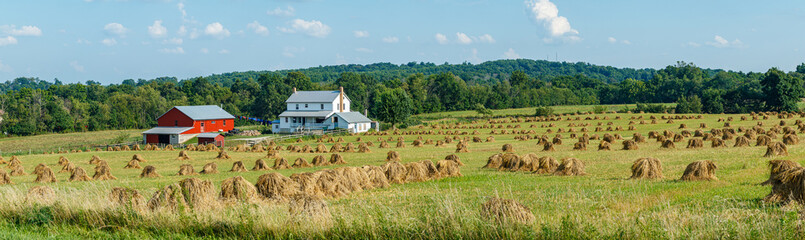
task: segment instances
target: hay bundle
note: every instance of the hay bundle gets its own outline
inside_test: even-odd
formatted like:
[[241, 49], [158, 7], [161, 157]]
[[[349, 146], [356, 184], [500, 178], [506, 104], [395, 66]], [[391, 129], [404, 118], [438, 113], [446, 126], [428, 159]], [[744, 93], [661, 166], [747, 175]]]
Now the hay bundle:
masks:
[[164, 150], [167, 151], [171, 151], [175, 150], [173, 146], [172, 145], [169, 145], [165, 146]]
[[684, 140], [684, 136], [680, 134], [675, 134], [673, 138], [673, 141], [676, 142], [682, 142]]
[[735, 142], [734, 147], [745, 147], [750, 145], [749, 140], [747, 137], [743, 136], [739, 136], [735, 138]]
[[187, 152], [187, 150], [182, 150], [179, 152], [179, 156], [175, 159], [178, 160], [192, 160], [192, 158], [190, 158]]
[[766, 135], [761, 135], [757, 137], [756, 142], [756, 146], [767, 146], [772, 143], [772, 138]]
[[703, 140], [698, 138], [691, 138], [693, 139], [689, 139], [687, 147], [689, 149], [703, 148]]
[[44, 203], [52, 203], [55, 199], [55, 191], [51, 188], [47, 186], [34, 186], [29, 189], [26, 195], [26, 201]]
[[610, 143], [606, 141], [601, 141], [599, 144], [598, 149], [599, 151], [604, 150], [609, 151], [607, 150], [611, 150], [610, 145]]
[[425, 165], [420, 162], [411, 162], [405, 164], [406, 172], [406, 182], [420, 182], [429, 180], [428, 170], [426, 165]]
[[772, 143], [767, 146], [767, 150], [764, 156], [765, 157], [786, 156], [788, 155], [788, 153], [786, 145], [780, 142], [775, 142], [773, 143]]
[[365, 172], [373, 188], [385, 188], [390, 186], [387, 178], [383, 170], [380, 166], [365, 166], [361, 168], [365, 171]]
[[558, 136], [554, 138], [551, 143], [553, 143], [555, 145], [562, 145], [562, 139]]
[[57, 180], [53, 171], [48, 167], [46, 165], [40, 164], [42, 167], [34, 171], [37, 176], [34, 182], [37, 183], [53, 183], [57, 182]]
[[405, 145], [404, 141], [400, 140], [398, 140], [396, 144], [396, 147], [399, 148], [404, 148], [405, 146]]
[[[99, 156], [94, 155], [91, 157], [91, 161], [90, 159], [89, 164], [94, 164], [92, 165], [98, 164], [96, 163], [102, 160], [98, 157]], [[136, 157], [139, 154], [135, 154]], [[12, 159], [13, 161], [13, 158]]]
[[71, 172], [71, 177], [70, 175], [69, 180], [70, 182], [77, 181], [89, 181], [93, 179], [89, 177], [84, 169], [80, 167], [75, 167]]
[[387, 154], [386, 162], [387, 161], [401, 161], [401, 158], [399, 153], [395, 151], [389, 151]]
[[794, 145], [798, 144], [799, 140], [798, 136], [795, 134], [786, 134], [783, 138], [783, 143], [786, 145]]
[[456, 153], [462, 153], [469, 152], [468, 150], [468, 146], [467, 144], [463, 142], [459, 142], [456, 147]]
[[301, 168], [312, 167], [312, 165], [305, 160], [306, 159], [299, 157], [301, 158], [297, 158], [294, 163], [291, 167], [294, 168]]
[[24, 168], [23, 166], [19, 164], [15, 165], [9, 164], [9, 166], [11, 169], [12, 170], [8, 173], [12, 176], [24, 176], [28, 174], [26, 172], [25, 174]]
[[559, 162], [555, 159], [552, 157], [546, 156], [538, 159], [538, 161], [535, 165], [537, 166], [533, 173], [540, 174], [551, 173], [555, 172], [559, 165]]
[[205, 164], [202, 169], [203, 170], [198, 173], [205, 174], [212, 174], [219, 173], [219, 172], [217, 168], [217, 164], [214, 162], [210, 162], [206, 164]]
[[369, 190], [373, 188], [369, 178], [367, 174], [361, 169], [357, 167], [342, 167], [340, 168], [334, 169], [342, 176], [342, 180], [345, 186], [352, 192], [359, 192], [365, 189]]
[[[269, 168], [266, 162], [262, 159], [257, 159], [253, 168], [252, 167], [252, 171], [264, 171], [271, 170], [271, 168]], [[286, 160], [283, 158], [279, 158], [275, 159], [275, 165], [277, 162], [278, 161], [284, 161], [287, 165], [287, 160]]]
[[634, 133], [632, 139], [634, 142], [638, 143], [642, 143], [646, 142], [646, 138], [642, 135], [639, 133]]
[[184, 165], [180, 165], [180, 170], [179, 168], [178, 175], [180, 176], [184, 176], [197, 175], [199, 174], [195, 172], [193, 166], [189, 164], [182, 164]]
[[636, 142], [632, 140], [626, 140], [622, 142], [623, 146], [622, 150], [638, 150], [639, 148]]
[[711, 180], [718, 180], [715, 175], [715, 171], [718, 167], [712, 161], [706, 160], [702, 160], [691, 163], [687, 166], [680, 180], [686, 181]]
[[130, 160], [124, 168], [125, 169], [138, 169], [143, 168], [139, 165], [139, 161], [135, 160]]
[[317, 197], [303, 196], [299, 196], [291, 199], [289, 206], [289, 213], [293, 222], [300, 224], [309, 224], [315, 226], [324, 226], [332, 224], [332, 215], [329, 210], [327, 202]]
[[330, 158], [330, 164], [334, 164], [332, 165], [339, 164], [347, 164], [347, 162], [343, 160], [345, 159], [339, 154], [332, 154]]
[[155, 212], [164, 210], [173, 211], [184, 209], [186, 211], [189, 209], [206, 209], [210, 208], [216, 204], [215, 197], [216, 196], [213, 184], [208, 180], [203, 181], [197, 178], [189, 178], [167, 186], [157, 191], [147, 203], [147, 207]]
[[498, 170], [503, 171], [503, 170], [507, 170], [518, 171], [521, 160], [519, 156], [515, 154], [511, 153], [505, 153], [500, 157], [502, 158], [502, 162]]
[[156, 168], [153, 166], [149, 165], [144, 168], [140, 175], [140, 178], [157, 178], [162, 177], [161, 175], [156, 172]]
[[366, 143], [360, 143], [358, 147], [358, 152], [363, 153], [370, 153], [371, 151], [367, 145]]
[[2, 156], [0, 156], [0, 164], [8, 164], [8, 162], [4, 160]]
[[578, 142], [574, 144], [573, 150], [587, 150], [586, 144], [583, 142]]
[[504, 144], [502, 147], [502, 151], [505, 152], [514, 152], [513, 146], [510, 144]]
[[581, 160], [574, 158], [564, 158], [552, 175], [565, 176], [579, 176], [586, 175], [585, 170], [585, 164]]
[[675, 149], [675, 145], [674, 141], [670, 140], [666, 140], [662, 142], [661, 148], [674, 149]]
[[763, 202], [773, 203], [780, 202], [787, 203], [792, 195], [792, 190], [797, 186], [789, 184], [784, 180], [790, 180], [794, 173], [801, 171], [802, 167], [799, 163], [788, 160], [772, 160], [768, 163], [770, 170], [770, 175], [769, 179], [760, 185], [772, 185], [772, 191], [767, 196], [763, 198]]
[[245, 166], [242, 161], [238, 161], [234, 162], [232, 167], [230, 171], [231, 172], [248, 172], [248, 171], [245, 167]]
[[322, 155], [318, 155], [313, 158], [312, 163], [315, 166], [326, 166], [330, 165], [329, 161], [326, 160]]
[[[111, 172], [111, 168], [106, 164], [99, 164], [99, 165], [95, 167], [95, 174], [93, 175], [93, 179], [96, 180], [117, 180], [117, 178], [112, 175]], [[104, 163], [106, 162], [101, 162]]]
[[[292, 169], [292, 168], [286, 158], [278, 158], [276, 159], [275, 160], [272, 169], [276, 170], [287, 169]], [[270, 170], [266, 167], [268, 166], [262, 166], [266, 168], [262, 170]], [[262, 163], [265, 164], [265, 162]], [[257, 166], [258, 165], [254, 166], [257, 167]]]
[[486, 138], [486, 142], [494, 142], [495, 140], [494, 136], [489, 136]]
[[[320, 175], [320, 172], [308, 172], [304, 173], [295, 173], [290, 176], [290, 179], [297, 183], [299, 186], [300, 194], [308, 196], [322, 196], [324, 195], [316, 191], [316, 183]], [[385, 176], [382, 177], [385, 179]]]
[[463, 176], [460, 172], [460, 168], [458, 164], [454, 161], [448, 160], [441, 160], [436, 163], [436, 168], [440, 174], [437, 174], [441, 177], [458, 177]]
[[[412, 144], [413, 144], [414, 147], [422, 147], [424, 145], [422, 140], [417, 139], [415, 140], [414, 140]], [[479, 141], [481, 139], [477, 137], [476, 137], [474, 138], [478, 138]]]
[[340, 172], [332, 169], [328, 169], [319, 171], [319, 176], [316, 180], [314, 188], [315, 195], [321, 195], [329, 197], [340, 197], [349, 194], [351, 190], [346, 179], [344, 177]]
[[271, 172], [260, 176], [257, 181], [255, 185], [258, 193], [267, 199], [274, 200], [284, 200], [297, 194], [299, 194], [299, 184], [287, 177], [275, 172]]
[[494, 197], [481, 205], [481, 214], [482, 216], [499, 224], [531, 224], [535, 221], [535, 217], [529, 208], [514, 200], [510, 199], [503, 199]]
[[636, 159], [631, 168], [632, 174], [630, 179], [661, 179], [663, 178], [661, 162], [658, 159], [650, 157]]
[[381, 166], [386, 177], [389, 183], [401, 184], [404, 183], [407, 176], [407, 170], [405, 166], [400, 163], [396, 161], [390, 161]]
[[134, 146], [132, 149], [132, 150], [137, 151], [141, 151], [142, 149], [139, 144], [132, 145]]
[[[68, 164], [69, 163], [70, 163], [69, 159], [65, 158], [67, 157], [61, 156], [60, 155], [58, 162], [58, 163], [60, 166], [64, 166]], [[2, 160], [1, 156], [0, 158], [0, 162]]]
[[323, 144], [318, 144], [315, 150], [316, 153], [327, 153], [328, 151], [325, 145]]
[[444, 160], [448, 160], [456, 162], [457, 165], [460, 166], [464, 166], [464, 165], [463, 161], [462, 163], [459, 156], [454, 154], [449, 154], [451, 155], [446, 156]]
[[332, 147], [331, 147], [329, 152], [335, 153], [340, 152], [344, 151], [343, 150], [343, 146], [339, 143], [334, 144]]
[[221, 182], [221, 191], [219, 197], [220, 200], [232, 202], [242, 201], [245, 202], [253, 202], [258, 199], [257, 188], [251, 183], [241, 176], [230, 177]]
[[711, 143], [711, 147], [714, 148], [722, 147], [726, 147], [725, 141], [719, 138], [713, 138]]
[[59, 173], [70, 172], [71, 172], [76, 168], [74, 164], [70, 162], [67, 162], [62, 168], [59, 172]]
[[481, 168], [489, 168], [496, 169], [500, 168], [503, 163], [502, 154], [495, 154], [491, 156], [490, 156], [487, 161], [487, 164]]
[[426, 167], [427, 171], [427, 177], [430, 179], [437, 179], [441, 178], [440, 172], [439, 172], [437, 167], [436, 166], [432, 161], [428, 160], [423, 160], [419, 162], [424, 165]]
[[113, 187], [107, 198], [109, 201], [117, 205], [129, 207], [135, 209], [140, 209], [144, 207], [146, 202], [145, 198], [136, 190], [134, 189], [119, 187]]
[[231, 159], [231, 158], [225, 150], [221, 149], [218, 153], [217, 157], [215, 158], [220, 160], [227, 159]]
[[0, 169], [0, 185], [13, 184], [14, 184], [10, 177], [12, 175], [8, 174], [5, 170]]
[[[385, 141], [381, 141], [380, 146], [379, 144], [379, 148], [389, 148], [389, 146], [387, 142]], [[439, 146], [439, 142], [440, 142], [442, 141], [437, 141], [437, 146]]]
[[543, 147], [543, 151], [555, 151], [556, 149], [554, 148], [554, 144], [550, 142], [546, 142], [544, 146]]
[[[299, 152], [304, 153], [314, 153], [314, 150], [308, 145], [304, 145]], [[351, 143], [350, 144], [351, 146]]]

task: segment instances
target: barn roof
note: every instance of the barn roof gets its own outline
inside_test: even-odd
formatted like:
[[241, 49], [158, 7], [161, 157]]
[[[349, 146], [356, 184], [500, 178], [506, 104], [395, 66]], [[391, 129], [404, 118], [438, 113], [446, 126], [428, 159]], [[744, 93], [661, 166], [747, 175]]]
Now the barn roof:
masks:
[[[286, 101], [286, 103], [313, 103], [328, 102], [332, 102], [338, 98], [340, 91], [297, 91], [290, 96]], [[345, 93], [344, 96], [347, 99], [349, 99]]]
[[218, 133], [216, 132], [210, 132], [206, 133], [202, 133], [198, 134], [197, 138], [214, 138], [221, 134]]
[[180, 134], [186, 131], [193, 129], [193, 127], [154, 127], [154, 128], [144, 131], [143, 134]]
[[335, 116], [336, 115], [340, 117], [345, 121], [348, 123], [360, 123], [371, 122], [372, 120], [362, 114], [358, 112], [337, 112], [333, 115]]
[[[235, 117], [224, 110], [220, 107], [215, 105], [198, 105], [196, 106], [175, 106], [175, 108], [193, 120], [203, 120], [226, 119], [234, 119]], [[161, 118], [162, 116], [158, 117]]]

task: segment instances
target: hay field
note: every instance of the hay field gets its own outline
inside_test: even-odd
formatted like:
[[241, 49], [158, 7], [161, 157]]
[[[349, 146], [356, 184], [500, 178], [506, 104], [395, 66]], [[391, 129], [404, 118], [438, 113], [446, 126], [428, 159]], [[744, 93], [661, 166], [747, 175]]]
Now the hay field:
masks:
[[[723, 129], [725, 123], [718, 120], [731, 118], [730, 129], [751, 128], [761, 123], [767, 130], [781, 123], [776, 114], [755, 121], [748, 115], [694, 115], [650, 114], [594, 114], [561, 117], [561, 120], [511, 123], [512, 119], [493, 119], [494, 124], [484, 121], [456, 126], [449, 122], [432, 121], [428, 126], [414, 127], [380, 136], [342, 136], [344, 143], [373, 142], [372, 153], [339, 153], [347, 163], [342, 165], [233, 173], [229, 171], [235, 161], [242, 161], [250, 171], [257, 160], [264, 159], [271, 167], [274, 160], [266, 157], [266, 153], [228, 151], [231, 160], [216, 160], [217, 152], [189, 151], [192, 160], [176, 161], [180, 151], [108, 151], [45, 155], [29, 155], [19, 157], [26, 172], [31, 173], [37, 164], [44, 163], [55, 171], [59, 171], [58, 158], [63, 156], [92, 175], [95, 165], [88, 163], [94, 154], [107, 162], [117, 180], [78, 182], [65, 182], [70, 173], [55, 173], [59, 183], [34, 183], [35, 175], [10, 177], [15, 184], [0, 186], [0, 237], [115, 238], [317, 238], [425, 239], [466, 238], [581, 238], [678, 239], [749, 238], [802, 239], [798, 204], [781, 205], [764, 203], [761, 199], [771, 191], [771, 187], [758, 185], [769, 178], [768, 160], [779, 159], [800, 162], [805, 153], [800, 143], [788, 146], [788, 156], [764, 157], [766, 146], [755, 146], [754, 138], [747, 147], [733, 147], [735, 139], [724, 140], [726, 147], [713, 148], [708, 140], [701, 149], [685, 149], [690, 136], [675, 144], [675, 149], [664, 149], [653, 137], [638, 145], [638, 150], [622, 150], [622, 143], [637, 132], [647, 137], [651, 132]], [[137, 189], [147, 199], [164, 187], [189, 177], [176, 175], [181, 164], [191, 164], [198, 173], [206, 163], [216, 162], [221, 173], [189, 176], [211, 181], [217, 194], [226, 178], [241, 176], [254, 185], [263, 174], [275, 172], [287, 177], [293, 174], [347, 166], [379, 166], [386, 163], [387, 151], [400, 152], [402, 164], [430, 159], [435, 163], [454, 153], [466, 165], [460, 168], [462, 176], [392, 185], [387, 188], [358, 191], [337, 198], [325, 197], [331, 218], [327, 221], [318, 221], [314, 218], [299, 219], [288, 211], [292, 204], [287, 201], [225, 204], [207, 209], [175, 213], [164, 211], [137, 211], [111, 203], [106, 197], [114, 186]], [[500, 153], [503, 144], [511, 144], [515, 155], [533, 153], [540, 157], [548, 156], [559, 160], [571, 157], [581, 160], [586, 166], [584, 176], [562, 176], [482, 169], [490, 156]], [[498, 222], [482, 214], [482, 204], [493, 198], [514, 199], [535, 216], [527, 223]], [[661, 161], [664, 178], [657, 180], [630, 180], [632, 163], [643, 156], [655, 158]], [[716, 181], [678, 181], [689, 163], [708, 159], [717, 165]], [[600, 140], [590, 140], [586, 150], [572, 150], [577, 139], [571, 138], [570, 127], [579, 137], [585, 127], [590, 135], [619, 134], [624, 138], [613, 142], [610, 151], [597, 151]], [[468, 152], [456, 153], [456, 141], [437, 148], [431, 143], [419, 148], [413, 146], [419, 135], [425, 140], [444, 140], [445, 135], [424, 133], [431, 131], [459, 131], [458, 139], [468, 138]], [[291, 163], [300, 156], [310, 162], [318, 154], [330, 159], [330, 154], [292, 152], [285, 150], [288, 145], [317, 147], [316, 139], [301, 142], [282, 142], [279, 154]], [[162, 178], [139, 178], [142, 169], [123, 169], [135, 153], [147, 159], [141, 166], [153, 165]], [[43, 185], [55, 189], [55, 201], [42, 203], [27, 199], [26, 193], [29, 188]], [[554, 145], [555, 151], [545, 152], [538, 139], [516, 140], [519, 135], [554, 138], [561, 127], [562, 145]], [[803, 117], [782, 118], [786, 125], [797, 129], [794, 123]], [[685, 116], [695, 119], [675, 119], [670, 124], [661, 117]], [[494, 142], [472, 142], [473, 136], [486, 140], [488, 136], [494, 136]], [[527, 134], [500, 133], [504, 130], [535, 131]], [[395, 148], [398, 136], [404, 138], [405, 148]], [[388, 140], [389, 148], [381, 148], [378, 139]], [[783, 134], [776, 134], [775, 142], [782, 141]], [[657, 117], [656, 123], [651, 125], [651, 116]], [[492, 124], [496, 129], [480, 128]], [[596, 133], [599, 121], [603, 130]], [[328, 150], [334, 144], [324, 142]]]

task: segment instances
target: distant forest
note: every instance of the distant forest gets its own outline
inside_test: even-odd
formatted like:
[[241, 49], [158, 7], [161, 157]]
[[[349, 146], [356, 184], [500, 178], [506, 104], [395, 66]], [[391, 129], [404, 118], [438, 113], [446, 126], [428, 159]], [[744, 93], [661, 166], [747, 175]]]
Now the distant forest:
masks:
[[181, 80], [174, 77], [165, 77], [147, 80], [126, 79], [119, 84], [104, 85], [93, 81], [65, 84], [57, 80], [50, 82], [34, 78], [19, 78], [0, 84], [0, 131], [10, 135], [28, 135], [52, 132], [89, 131], [111, 129], [150, 128], [157, 124], [155, 118], [175, 105], [220, 105], [234, 115], [270, 120], [286, 109], [284, 103], [294, 87], [300, 90], [334, 90], [342, 85], [353, 102], [352, 111], [368, 111], [371, 118], [383, 118], [391, 102], [404, 100], [411, 103], [405, 110], [413, 114], [444, 111], [513, 108], [580, 104], [679, 103], [675, 111], [685, 113], [737, 113], [768, 110], [796, 111], [796, 102], [805, 95], [802, 91], [805, 64], [798, 66], [795, 72], [786, 73], [773, 68], [765, 73], [746, 73], [699, 68], [691, 63], [679, 62], [659, 70], [620, 68], [587, 64], [520, 59], [492, 61], [479, 64], [441, 64], [426, 63], [351, 65], [325, 66], [292, 70], [235, 72]]

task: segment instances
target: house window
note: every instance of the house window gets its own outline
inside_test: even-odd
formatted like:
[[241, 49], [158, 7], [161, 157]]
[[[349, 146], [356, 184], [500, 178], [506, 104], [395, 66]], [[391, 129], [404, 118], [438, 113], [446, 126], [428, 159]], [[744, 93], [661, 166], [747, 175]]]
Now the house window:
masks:
[[334, 117], [333, 120], [334, 123], [338, 123], [338, 117]]
[[217, 121], [212, 121], [211, 124], [215, 124], [216, 122]]
[[223, 121], [223, 126], [226, 126], [226, 120]]
[[288, 117], [286, 117], [284, 118], [286, 123], [288, 123]]
[[297, 123], [297, 118], [293, 118], [292, 121], [292, 123]]
[[321, 104], [321, 108], [323, 111], [324, 107], [324, 104]]
[[175, 120], [174, 122], [174, 126], [178, 126], [178, 120]]
[[342, 103], [341, 106], [341, 110], [344, 110], [345, 108], [345, 104]]
[[308, 104], [305, 104], [305, 108], [308, 108]]
[[295, 107], [298, 111], [299, 107], [299, 104], [295, 104]]

